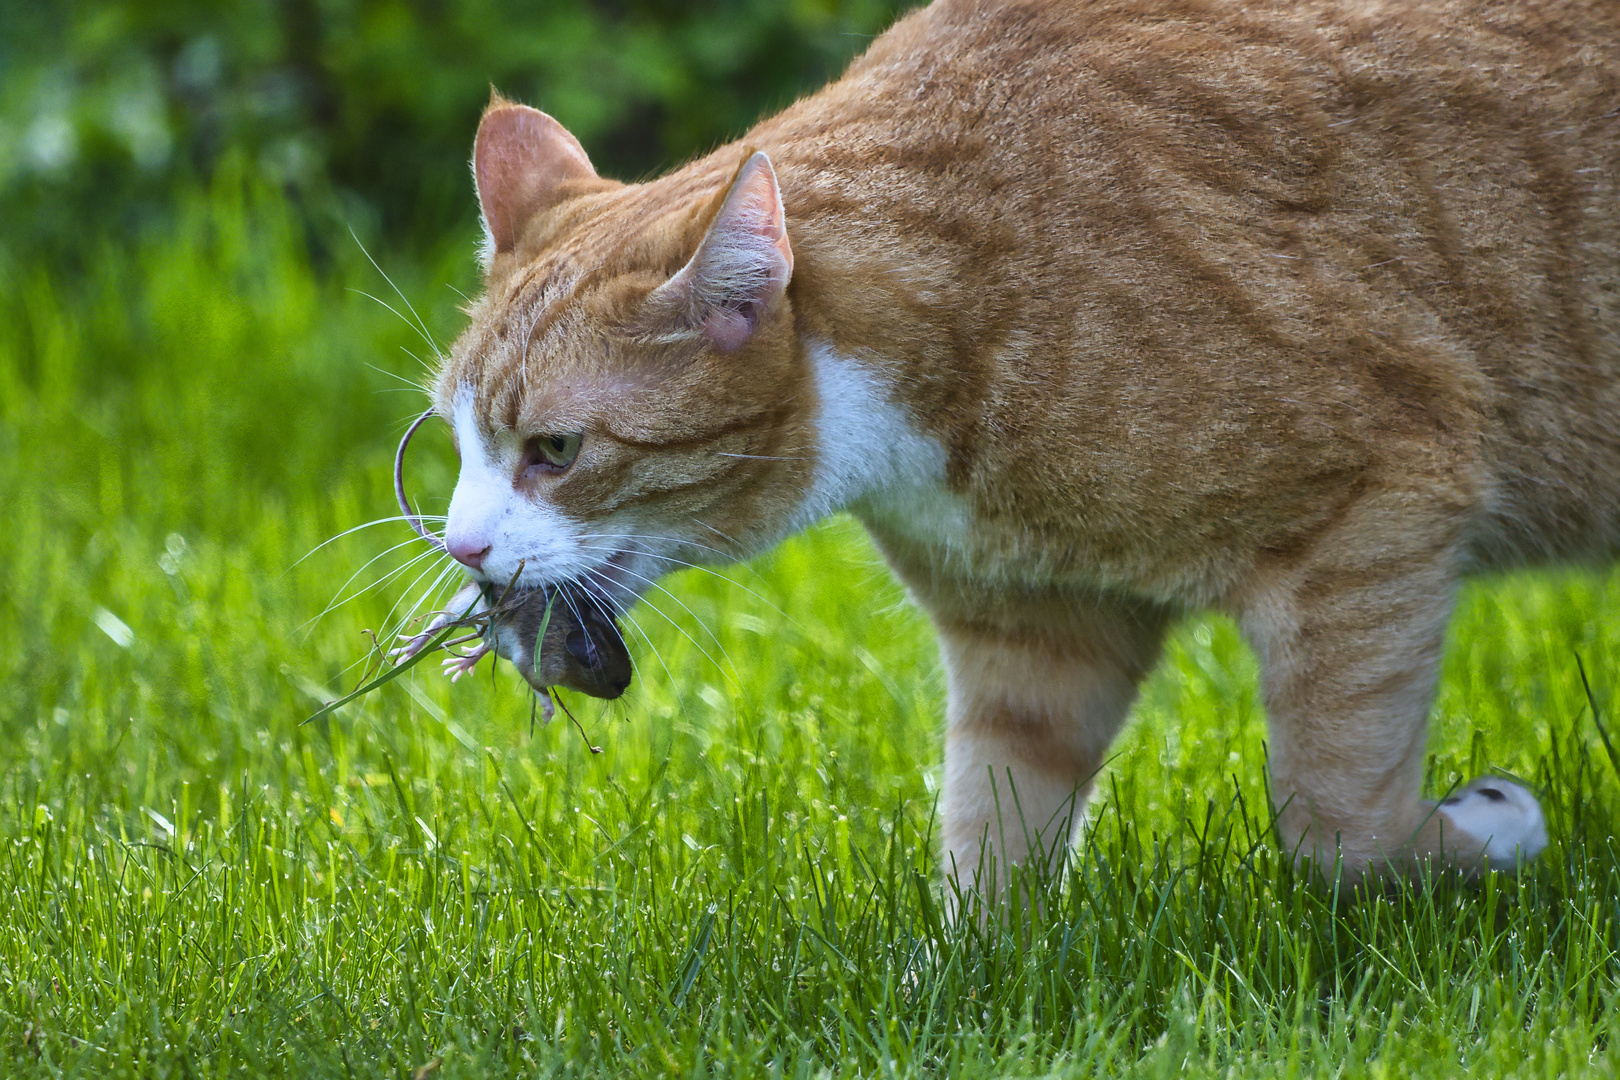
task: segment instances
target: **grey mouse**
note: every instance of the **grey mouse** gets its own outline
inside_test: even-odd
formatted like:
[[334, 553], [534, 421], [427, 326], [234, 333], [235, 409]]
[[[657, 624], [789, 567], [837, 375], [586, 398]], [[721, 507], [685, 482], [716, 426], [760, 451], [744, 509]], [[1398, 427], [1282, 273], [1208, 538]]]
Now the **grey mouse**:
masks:
[[[462, 588], [421, 632], [406, 637], [404, 645], [392, 654], [400, 662], [424, 648], [440, 631], [454, 623], [482, 629], [483, 641], [464, 653], [453, 653], [443, 664], [453, 680], [470, 671], [484, 655], [492, 651], [511, 662], [535, 690], [548, 698], [547, 691], [556, 686], [607, 700], [620, 697], [632, 681], [633, 669], [627, 646], [612, 615], [597, 600], [579, 590], [555, 586], [507, 594], [492, 608], [485, 586], [473, 581]], [[539, 663], [534, 656], [537, 640], [540, 646]]]
[[[597, 601], [577, 590], [553, 586], [510, 597], [491, 613], [491, 633], [496, 653], [512, 662], [536, 691], [558, 686], [606, 700], [621, 697], [632, 680], [633, 671], [627, 647], [614, 619]], [[544, 627], [538, 664], [535, 659], [535, 646]]]

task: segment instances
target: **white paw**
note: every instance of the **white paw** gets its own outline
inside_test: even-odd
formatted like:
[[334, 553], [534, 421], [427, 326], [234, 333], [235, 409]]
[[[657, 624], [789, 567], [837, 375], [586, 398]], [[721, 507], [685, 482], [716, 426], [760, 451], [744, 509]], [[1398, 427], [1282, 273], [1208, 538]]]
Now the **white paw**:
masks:
[[1440, 804], [1439, 812], [1450, 825], [1484, 844], [1483, 854], [1498, 868], [1512, 867], [1520, 858], [1527, 860], [1536, 857], [1548, 843], [1544, 816], [1536, 796], [1520, 785], [1497, 777], [1482, 777], [1469, 782]]

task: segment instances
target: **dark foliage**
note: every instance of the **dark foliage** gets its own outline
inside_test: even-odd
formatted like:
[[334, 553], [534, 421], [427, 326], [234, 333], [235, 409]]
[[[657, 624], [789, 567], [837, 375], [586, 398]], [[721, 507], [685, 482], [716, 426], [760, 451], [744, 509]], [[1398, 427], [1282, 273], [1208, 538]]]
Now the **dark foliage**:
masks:
[[631, 178], [667, 167], [741, 132], [757, 117], [830, 78], [905, 6], [898, 0], [552, 0], [517, 4], [491, 0], [151, 0], [28, 0], [7, 5], [0, 29], [0, 246], [12, 261], [71, 261], [109, 238], [167, 224], [174, 186], [205, 180], [227, 155], [287, 188], [320, 231], [333, 222], [355, 224], [392, 246], [419, 248], [474, 220], [465, 163], [476, 121], [491, 88], [549, 110], [578, 134], [604, 173]]

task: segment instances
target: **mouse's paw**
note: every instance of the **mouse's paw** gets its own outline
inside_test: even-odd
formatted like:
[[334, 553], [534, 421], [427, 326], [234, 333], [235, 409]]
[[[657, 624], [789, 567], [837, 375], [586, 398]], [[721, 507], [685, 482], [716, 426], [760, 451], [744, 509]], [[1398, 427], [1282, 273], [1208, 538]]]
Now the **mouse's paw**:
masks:
[[[388, 655], [390, 660], [398, 664], [410, 659], [429, 645], [441, 631], [454, 624], [470, 625], [469, 616], [477, 616], [488, 609], [482, 598], [481, 587], [475, 582], [466, 585], [451, 598], [447, 609], [429, 612], [430, 621], [416, 634], [400, 634], [398, 640], [404, 644], [390, 651]], [[446, 643], [447, 646], [459, 644], [463, 639]], [[451, 662], [446, 661], [447, 671]]]
[[411, 658], [428, 646], [443, 629], [455, 620], [455, 615], [443, 612], [435, 612], [432, 619], [420, 632], [413, 634], [402, 634], [397, 637], [403, 644], [389, 652], [389, 659], [397, 665]]
[[387, 655], [389, 660], [396, 665], [400, 664], [413, 657], [430, 643], [434, 637], [433, 633], [425, 631], [414, 635], [401, 634], [398, 638], [403, 644], [389, 651]]
[[1475, 839], [1482, 849], [1482, 853], [1498, 869], [1510, 869], [1519, 861], [1533, 859], [1546, 847], [1548, 840], [1544, 814], [1535, 795], [1519, 784], [1497, 777], [1480, 777], [1458, 789], [1440, 804], [1438, 811], [1449, 827]]
[[470, 672], [484, 656], [492, 651], [492, 647], [488, 644], [482, 644], [467, 652], [449, 657], [443, 661], [443, 671], [455, 683], [461, 676]]

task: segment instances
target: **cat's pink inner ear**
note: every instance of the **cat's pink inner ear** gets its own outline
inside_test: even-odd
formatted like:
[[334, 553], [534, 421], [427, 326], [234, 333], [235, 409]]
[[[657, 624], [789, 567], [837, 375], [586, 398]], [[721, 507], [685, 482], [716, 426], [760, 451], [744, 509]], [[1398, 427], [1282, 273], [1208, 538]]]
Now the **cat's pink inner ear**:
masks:
[[779, 188], [770, 160], [764, 152], [757, 152], [742, 166], [692, 260], [659, 291], [675, 292], [692, 322], [719, 351], [728, 352], [741, 347], [750, 338], [771, 305], [783, 294], [792, 275], [793, 260]]
[[496, 254], [511, 251], [528, 219], [561, 199], [566, 182], [596, 178], [596, 173], [580, 143], [563, 126], [547, 114], [526, 106], [502, 102], [492, 105], [482, 117], [475, 141], [473, 164], [478, 195], [491, 248]]

